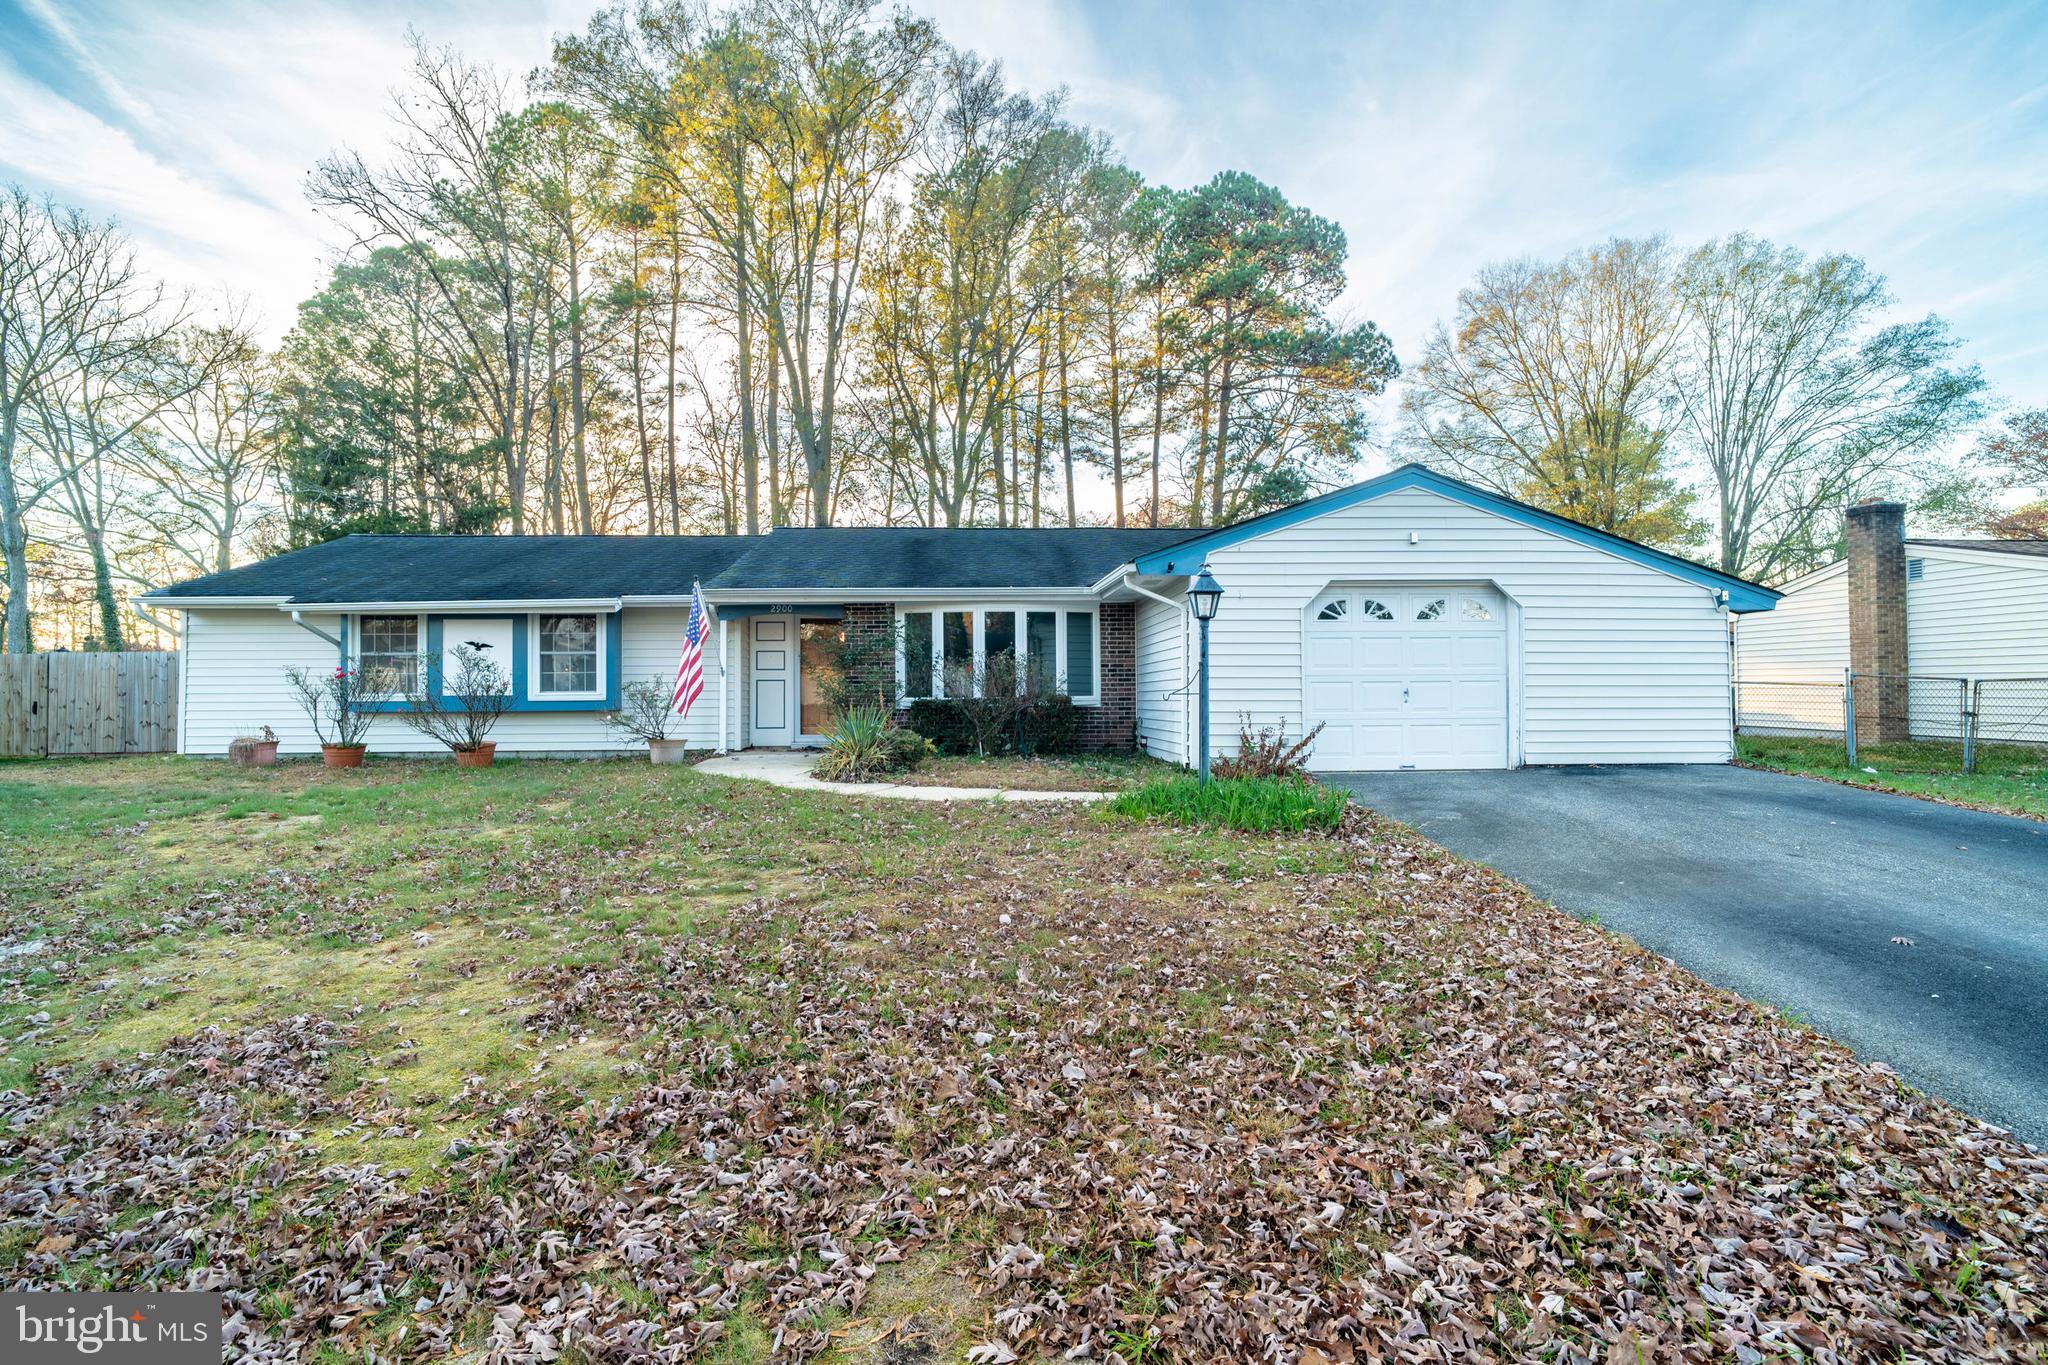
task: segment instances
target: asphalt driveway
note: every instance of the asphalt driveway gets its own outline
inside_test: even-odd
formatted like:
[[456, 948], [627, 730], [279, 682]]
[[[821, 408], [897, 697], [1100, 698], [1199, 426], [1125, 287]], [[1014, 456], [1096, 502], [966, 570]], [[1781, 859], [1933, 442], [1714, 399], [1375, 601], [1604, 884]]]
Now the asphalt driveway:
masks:
[[1339, 774], [1324, 778], [1348, 787], [1361, 802], [1417, 828], [1460, 855], [1490, 864], [1580, 917], [1592, 917], [1717, 984], [1795, 1014], [1870, 1060], [1884, 1060], [1917, 1085], [2040, 1146], [2048, 1146], [2048, 825], [1789, 776], [1720, 765]]

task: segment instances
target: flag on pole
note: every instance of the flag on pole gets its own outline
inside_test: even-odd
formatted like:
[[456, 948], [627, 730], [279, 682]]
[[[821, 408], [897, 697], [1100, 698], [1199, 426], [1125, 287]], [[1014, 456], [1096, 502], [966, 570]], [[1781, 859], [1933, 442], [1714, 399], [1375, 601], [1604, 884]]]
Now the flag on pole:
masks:
[[692, 601], [672, 697], [671, 708], [677, 715], [686, 717], [691, 706], [704, 692], [703, 648], [710, 620], [701, 592], [701, 585], [693, 583]]

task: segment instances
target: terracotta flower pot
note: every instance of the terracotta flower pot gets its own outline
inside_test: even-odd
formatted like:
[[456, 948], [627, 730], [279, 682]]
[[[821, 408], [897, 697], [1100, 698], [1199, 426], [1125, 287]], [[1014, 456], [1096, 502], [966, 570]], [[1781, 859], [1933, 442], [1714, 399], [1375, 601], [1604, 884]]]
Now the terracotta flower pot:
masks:
[[486, 742], [473, 749], [459, 749], [454, 751], [454, 758], [458, 767], [469, 768], [481, 768], [493, 766], [496, 746], [494, 742]]
[[655, 764], [680, 764], [685, 762], [688, 749], [685, 741], [672, 739], [655, 739], [649, 741], [649, 750], [651, 762]]
[[362, 765], [366, 749], [366, 745], [334, 745], [322, 744], [323, 762], [330, 768], [358, 768]]
[[279, 740], [260, 740], [238, 741], [230, 746], [229, 755], [233, 762], [245, 767], [263, 767], [274, 766], [277, 761]]

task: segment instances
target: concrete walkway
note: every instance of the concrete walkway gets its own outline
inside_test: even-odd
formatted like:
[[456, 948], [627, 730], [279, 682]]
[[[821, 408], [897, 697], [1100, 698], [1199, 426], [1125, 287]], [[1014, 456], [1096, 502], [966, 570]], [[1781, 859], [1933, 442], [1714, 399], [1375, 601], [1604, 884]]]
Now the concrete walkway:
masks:
[[816, 751], [748, 750], [702, 760], [695, 765], [698, 771], [725, 777], [762, 781], [793, 789], [831, 792], [844, 795], [927, 801], [992, 800], [1015, 802], [1094, 801], [1113, 793], [1102, 792], [1023, 790], [929, 786], [887, 783], [849, 783], [825, 781], [812, 776], [809, 771], [817, 757]]

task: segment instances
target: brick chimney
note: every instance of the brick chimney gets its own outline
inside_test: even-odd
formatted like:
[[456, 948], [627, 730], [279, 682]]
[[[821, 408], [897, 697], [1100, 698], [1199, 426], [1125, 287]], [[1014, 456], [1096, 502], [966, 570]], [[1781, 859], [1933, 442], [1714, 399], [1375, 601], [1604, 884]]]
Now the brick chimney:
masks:
[[1901, 503], [1871, 499], [1847, 508], [1847, 586], [1851, 669], [1857, 676], [1856, 705], [1859, 736], [1865, 743], [1902, 740], [1910, 738], [1904, 509]]

